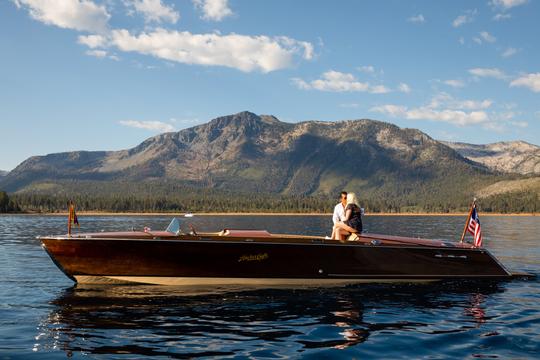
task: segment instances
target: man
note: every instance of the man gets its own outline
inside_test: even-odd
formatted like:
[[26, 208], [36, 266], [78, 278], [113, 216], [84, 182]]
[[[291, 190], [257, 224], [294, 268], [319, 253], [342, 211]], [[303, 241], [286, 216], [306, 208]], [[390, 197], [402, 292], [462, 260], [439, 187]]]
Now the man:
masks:
[[340, 194], [340, 203], [339, 203], [335, 206], [332, 220], [333, 220], [334, 225], [339, 222], [343, 221], [345, 217], [345, 209], [347, 201], [347, 192], [343, 191]]

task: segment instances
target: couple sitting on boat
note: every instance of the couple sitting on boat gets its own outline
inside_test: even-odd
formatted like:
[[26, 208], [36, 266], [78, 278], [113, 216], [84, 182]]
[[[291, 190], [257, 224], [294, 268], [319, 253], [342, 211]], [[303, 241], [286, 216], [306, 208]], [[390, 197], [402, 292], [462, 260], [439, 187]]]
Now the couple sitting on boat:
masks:
[[335, 207], [333, 217], [333, 221], [334, 225], [332, 233], [331, 239], [343, 241], [347, 238], [350, 240], [355, 240], [358, 234], [362, 232], [362, 222], [361, 218], [362, 214], [362, 210], [358, 204], [356, 194], [343, 191], [340, 194], [340, 202]]

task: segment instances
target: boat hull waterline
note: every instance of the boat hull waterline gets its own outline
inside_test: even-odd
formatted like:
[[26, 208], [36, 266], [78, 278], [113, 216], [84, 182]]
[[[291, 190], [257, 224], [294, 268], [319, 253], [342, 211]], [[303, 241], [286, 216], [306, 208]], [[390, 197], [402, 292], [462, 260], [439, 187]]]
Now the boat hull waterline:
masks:
[[56, 264], [70, 279], [79, 283], [138, 283], [182, 286], [187, 285], [225, 286], [234, 285], [273, 287], [335, 286], [371, 282], [421, 282], [451, 279], [507, 279], [513, 277], [489, 251], [483, 248], [475, 248], [468, 244], [381, 235], [361, 235], [358, 241], [342, 242], [316, 237], [285, 235], [269, 235], [242, 237], [227, 237], [214, 233], [195, 235], [176, 235], [163, 232], [145, 233], [144, 232], [80, 234], [76, 236], [51, 236], [39, 238], [44, 248]]

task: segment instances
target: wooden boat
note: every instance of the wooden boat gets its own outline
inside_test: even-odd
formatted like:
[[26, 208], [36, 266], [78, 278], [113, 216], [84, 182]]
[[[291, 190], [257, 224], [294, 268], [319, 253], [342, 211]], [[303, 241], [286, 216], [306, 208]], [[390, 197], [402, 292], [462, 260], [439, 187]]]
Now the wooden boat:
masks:
[[181, 233], [178, 220], [174, 219], [165, 231], [142, 231], [83, 233], [59, 236], [40, 236], [41, 244], [55, 263], [69, 278], [78, 283], [137, 283], [171, 285], [198, 285], [223, 286], [227, 285], [268, 286], [329, 286], [369, 282], [419, 282], [449, 279], [509, 279], [513, 276], [486, 248], [477, 248], [469, 244], [443, 241], [363, 233], [354, 241], [342, 242], [315, 236], [272, 234], [264, 230], [224, 230], [220, 232]]

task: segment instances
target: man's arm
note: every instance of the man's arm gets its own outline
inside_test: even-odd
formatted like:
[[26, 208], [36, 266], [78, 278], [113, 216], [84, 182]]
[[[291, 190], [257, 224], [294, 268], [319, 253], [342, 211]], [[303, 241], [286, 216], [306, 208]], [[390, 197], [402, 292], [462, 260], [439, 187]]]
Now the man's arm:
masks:
[[339, 211], [338, 206], [340, 206], [340, 204], [339, 204], [335, 206], [332, 219], [334, 224], [335, 224], [340, 221], [339, 215]]

